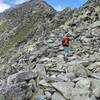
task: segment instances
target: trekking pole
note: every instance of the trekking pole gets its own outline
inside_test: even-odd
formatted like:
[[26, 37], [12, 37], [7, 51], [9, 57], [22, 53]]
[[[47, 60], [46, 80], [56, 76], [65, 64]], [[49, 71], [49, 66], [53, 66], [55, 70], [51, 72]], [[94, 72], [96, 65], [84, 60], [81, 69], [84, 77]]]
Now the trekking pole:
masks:
[[73, 41], [77, 39], [80, 35], [79, 33], [76, 37], [73, 37], [72, 41], [73, 39]]

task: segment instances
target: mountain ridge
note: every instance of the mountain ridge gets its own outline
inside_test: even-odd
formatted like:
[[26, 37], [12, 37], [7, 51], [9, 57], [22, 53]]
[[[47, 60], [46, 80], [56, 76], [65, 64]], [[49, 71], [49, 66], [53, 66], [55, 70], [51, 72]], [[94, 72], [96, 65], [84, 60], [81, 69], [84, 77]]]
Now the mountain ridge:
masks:
[[[36, 2], [34, 0], [30, 1], [28, 3], [20, 4], [22, 5], [18, 7], [10, 10], [10, 12], [8, 9], [7, 14], [5, 10], [4, 15], [5, 16], [3, 16], [5, 20], [8, 20], [3, 24], [6, 24], [8, 28], [7, 30], [8, 30], [9, 33], [9, 29], [10, 29], [10, 30], [14, 28], [12, 27], [17, 27], [15, 28], [14, 29], [15, 31], [18, 26], [20, 27], [21, 25], [21, 28], [24, 24], [29, 23], [30, 25], [26, 25], [26, 26], [30, 26], [32, 29], [33, 25], [32, 27], [33, 23], [31, 26], [31, 23], [32, 22], [33, 22], [33, 20], [36, 22], [33, 17], [40, 18], [38, 17], [42, 17], [40, 20], [43, 18], [49, 17], [48, 18], [48, 23], [50, 23], [51, 23], [50, 27], [53, 27], [51, 28], [56, 27], [60, 25], [60, 24], [65, 22], [65, 21], [68, 17], [66, 15], [64, 16], [64, 14], [61, 16], [63, 16], [65, 17], [64, 19], [63, 21], [63, 17], [61, 21], [60, 20], [59, 21], [60, 17], [57, 19], [56, 13], [57, 13], [51, 6], [47, 6], [49, 5], [44, 1], [41, 1], [41, 0], [37, 2]], [[55, 26], [52, 26], [52, 24], [54, 22], [56, 23]], [[71, 13], [71, 9], [69, 12], [71, 16], [73, 11]], [[20, 29], [22, 30], [24, 31], [25, 29]], [[8, 33], [8, 37], [10, 34]], [[26, 21], [32, 21], [28, 22]], [[6, 23], [7, 21], [8, 25]], [[19, 29], [17, 29], [17, 30], [21, 30]], [[53, 18], [54, 15], [54, 20]], [[50, 28], [48, 28], [48, 29], [49, 30]], [[59, 14], [58, 16], [60, 16]], [[51, 15], [51, 19], [50, 17]], [[48, 26], [49, 24], [47, 26]]]
[[[60, 12], [55, 11], [52, 7], [45, 3], [40, 1], [34, 0], [30, 1], [20, 5], [13, 9], [6, 11], [0, 18], [0, 99], [3, 100], [99, 100], [100, 98], [100, 40], [100, 11], [99, 0], [89, 0], [79, 9], [73, 9], [67, 8]], [[65, 33], [66, 31], [71, 39], [70, 48], [69, 46], [70, 51], [68, 56], [68, 60], [64, 59], [64, 49], [61, 44], [61, 40]]]

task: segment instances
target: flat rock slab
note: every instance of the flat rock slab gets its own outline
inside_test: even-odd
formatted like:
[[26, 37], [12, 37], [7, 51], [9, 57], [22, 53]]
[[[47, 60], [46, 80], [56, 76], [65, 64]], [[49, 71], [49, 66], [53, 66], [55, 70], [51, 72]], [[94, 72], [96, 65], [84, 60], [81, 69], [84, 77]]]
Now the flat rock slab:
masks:
[[94, 63], [89, 66], [88, 67], [89, 70], [92, 70], [98, 68], [96, 67], [100, 67], [100, 62], [96, 62]]
[[93, 29], [95, 27], [100, 27], [100, 21], [97, 21], [93, 23], [92, 25]]
[[33, 71], [28, 71], [30, 72], [23, 72], [17, 75], [16, 78], [17, 83], [18, 82], [22, 81], [26, 81], [37, 78], [37, 74], [32, 72]]
[[[75, 84], [72, 82], [55, 82], [57, 83], [52, 83], [52, 86], [58, 91], [67, 99], [69, 99], [70, 98], [72, 94], [72, 90], [73, 90]], [[70, 91], [69, 92], [69, 90], [70, 90]]]
[[96, 97], [100, 97], [100, 80], [92, 78], [90, 78], [91, 84], [91, 88], [93, 92], [93, 93], [95, 96]]
[[51, 87], [51, 85], [44, 80], [42, 80], [39, 82], [39, 86], [40, 85], [44, 87]]
[[65, 99], [64, 98], [60, 93], [56, 92], [52, 95], [52, 96], [51, 100], [67, 100]]
[[56, 77], [57, 78], [47, 77], [46, 78], [45, 80], [48, 82], [63, 82], [63, 79]]
[[100, 72], [96, 73], [93, 73], [91, 76], [95, 78], [100, 80]]
[[7, 80], [7, 84], [19, 83], [20, 82], [29, 81], [33, 79], [36, 79], [38, 75], [36, 75], [38, 74], [31, 71], [20, 71], [20, 72], [9, 76]]
[[87, 78], [80, 78], [78, 82], [76, 83], [76, 87], [80, 89], [84, 89], [88, 90], [90, 87], [90, 80]]
[[[34, 86], [32, 84], [22, 83], [24, 82], [15, 84], [12, 85], [8, 85], [4, 87], [1, 87], [0, 90], [0, 94], [2, 94], [5, 98], [2, 100], [11, 100], [12, 96], [13, 98], [13, 100], [17, 100], [14, 98], [18, 98], [16, 97], [20, 98], [24, 98], [22, 99], [21, 100], [22, 100], [25, 98], [30, 97], [31, 97], [33, 93], [32, 93], [34, 90], [34, 94], [36, 92]], [[17, 99], [19, 100], [20, 100], [20, 99]], [[6, 97], [7, 97], [7, 98], [6, 99]]]
[[72, 65], [68, 65], [68, 70], [66, 71], [74, 73], [76, 75], [74, 76], [81, 77], [87, 77], [88, 75], [87, 70], [82, 64], [74, 63]]

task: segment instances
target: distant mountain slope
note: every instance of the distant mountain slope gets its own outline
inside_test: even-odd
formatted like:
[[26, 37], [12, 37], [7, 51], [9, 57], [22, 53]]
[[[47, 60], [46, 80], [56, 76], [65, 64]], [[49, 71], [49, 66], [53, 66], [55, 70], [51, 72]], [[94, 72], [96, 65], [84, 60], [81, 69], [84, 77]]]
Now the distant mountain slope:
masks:
[[[0, 15], [0, 100], [100, 100], [100, 0], [89, 0], [79, 9], [75, 9], [67, 8], [60, 12], [55, 11], [52, 7], [45, 2], [40, 0], [32, 0], [30, 1], [7, 10]], [[66, 57], [69, 59], [65, 59], [64, 54], [64, 49], [61, 43], [62, 36], [65, 35], [65, 31], [68, 33], [71, 40], [69, 49], [70, 49], [69, 55]]]
[[22, 41], [26, 38], [31, 34], [31, 36], [33, 36], [39, 34], [41, 35], [41, 33], [46, 32], [44, 33], [48, 32], [49, 34], [49, 31], [54, 29], [62, 24], [71, 17], [74, 11], [70, 9], [65, 12], [67, 13], [60, 12], [62, 13], [57, 13], [53, 8], [44, 1], [38, 0], [32, 0], [30, 1], [25, 3], [14, 7], [7, 10], [3, 13], [0, 21], [1, 22], [0, 29], [0, 46], [1, 46], [0, 50], [0, 54], [3, 54], [18, 43]]
[[[16, 44], [24, 39], [31, 33], [33, 33], [33, 35], [39, 33], [39, 34], [43, 31], [42, 29], [46, 27], [49, 27], [49, 22], [54, 16], [56, 12], [53, 8], [49, 6], [44, 2], [40, 1], [32, 0], [32, 1], [25, 3], [19, 6], [17, 6], [14, 8], [8, 9], [10, 10], [5, 11], [1, 19], [0, 32], [1, 30], [0, 35], [1, 35], [0, 38], [0, 42], [1, 40], [0, 44], [1, 48], [0, 51], [1, 53], [7, 50]], [[53, 28], [52, 25], [51, 28]], [[37, 31], [39, 32], [36, 32]]]

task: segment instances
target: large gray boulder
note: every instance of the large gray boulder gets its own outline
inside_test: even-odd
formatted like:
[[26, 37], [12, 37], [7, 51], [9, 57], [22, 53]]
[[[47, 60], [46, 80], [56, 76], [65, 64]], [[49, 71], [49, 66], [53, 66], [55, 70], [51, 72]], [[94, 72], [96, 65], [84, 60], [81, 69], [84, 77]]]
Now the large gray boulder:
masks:
[[96, 79], [90, 78], [91, 84], [91, 88], [93, 92], [94, 95], [98, 98], [100, 98], [100, 80]]
[[23, 100], [24, 98], [24, 100], [32, 97], [33, 95], [36, 91], [34, 87], [34, 85], [25, 83], [17, 83], [19, 84], [8, 85], [4, 87], [0, 88], [0, 93], [4, 99], [0, 99], [3, 100], [13, 100], [11, 99], [18, 100]]
[[[59, 82], [55, 83], [52, 83], [52, 85], [56, 90], [57, 88], [57, 92], [58, 90], [66, 99], [70, 99], [72, 95], [72, 91], [74, 87], [75, 84], [72, 82]], [[70, 91], [69, 92], [69, 90], [70, 90]]]
[[72, 95], [71, 100], [96, 100], [95, 96], [91, 95], [90, 97], [91, 91], [90, 90], [91, 86], [91, 82], [88, 78], [84, 78], [80, 77], [80, 78], [76, 80], [79, 82], [77, 82], [75, 87], [72, 91]]
[[20, 71], [20, 72], [9, 76], [7, 80], [7, 83], [8, 85], [16, 83], [24, 82], [28, 82], [33, 79], [36, 79], [38, 75], [36, 75], [38, 74], [31, 71]]
[[100, 21], [97, 21], [93, 23], [92, 26], [93, 27], [100, 27]]
[[64, 98], [60, 93], [56, 92], [52, 95], [52, 96], [51, 100], [67, 100], [65, 99]]
[[97, 62], [90, 64], [88, 67], [89, 70], [94, 70], [98, 67], [100, 67], [100, 62]]
[[73, 63], [73, 65], [68, 65], [68, 67], [67, 71], [70, 72], [72, 72], [76, 75], [74, 76], [81, 77], [87, 77], [88, 75], [88, 70], [81, 64], [77, 63]]
[[87, 78], [80, 78], [78, 82], [77, 81], [76, 86], [77, 88], [89, 90], [90, 86], [90, 84], [91, 84], [89, 79]]

